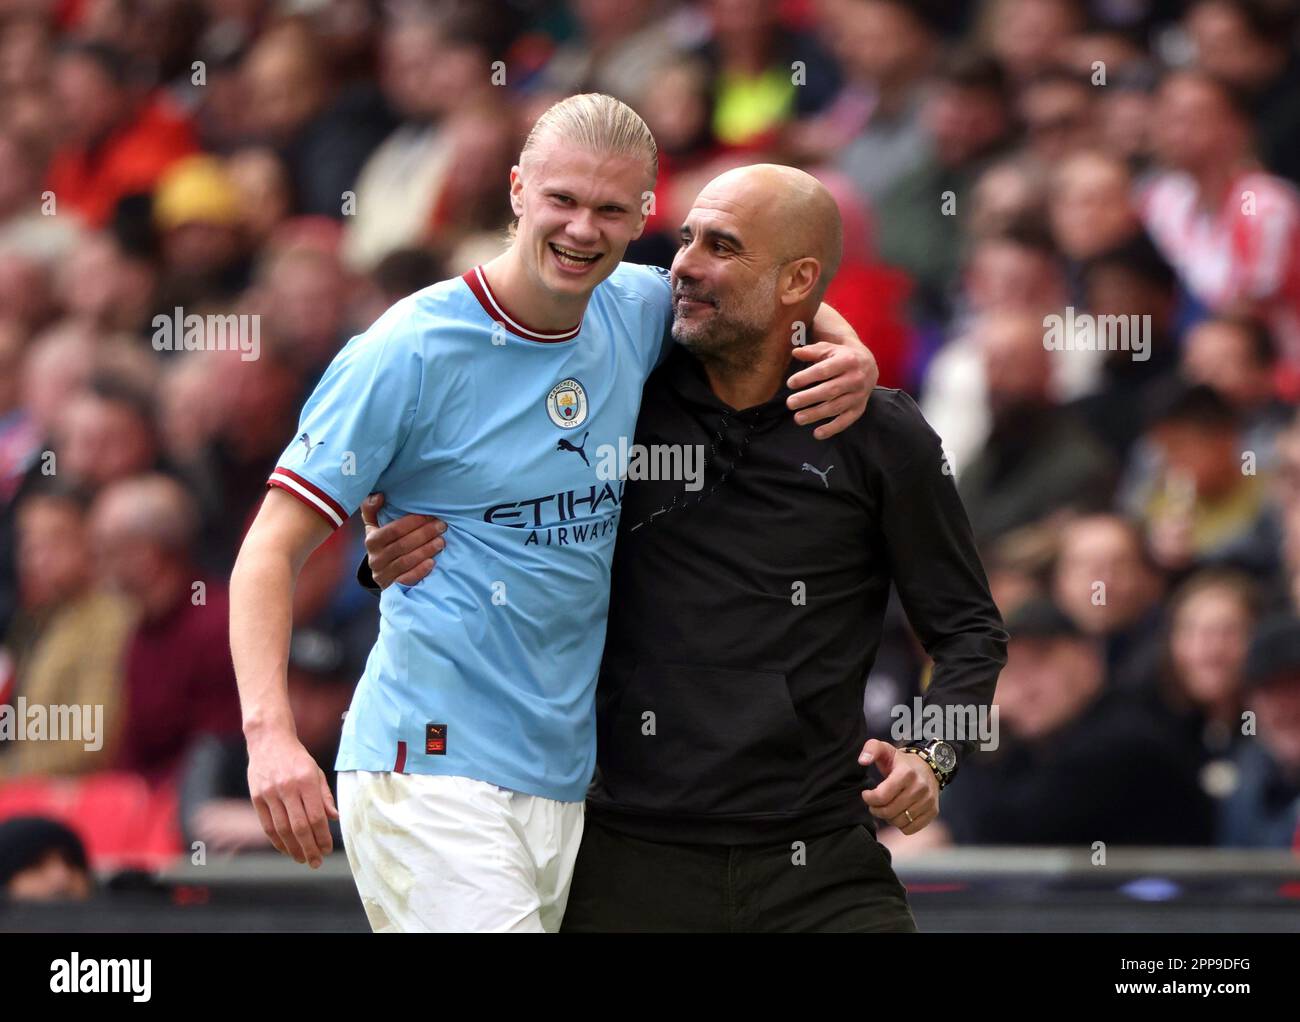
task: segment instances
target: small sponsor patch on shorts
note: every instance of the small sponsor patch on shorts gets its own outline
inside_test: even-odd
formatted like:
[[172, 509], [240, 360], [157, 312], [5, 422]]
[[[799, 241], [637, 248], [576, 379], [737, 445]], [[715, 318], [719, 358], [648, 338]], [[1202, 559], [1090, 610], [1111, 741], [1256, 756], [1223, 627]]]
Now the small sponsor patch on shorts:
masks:
[[425, 749], [426, 755], [446, 755], [447, 748], [448, 724], [428, 723], [426, 727], [426, 745]]

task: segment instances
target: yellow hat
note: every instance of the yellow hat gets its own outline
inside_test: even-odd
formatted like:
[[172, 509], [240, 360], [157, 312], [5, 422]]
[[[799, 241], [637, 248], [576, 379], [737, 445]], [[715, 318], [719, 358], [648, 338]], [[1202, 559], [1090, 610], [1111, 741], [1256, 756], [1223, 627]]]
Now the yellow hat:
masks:
[[221, 225], [233, 225], [240, 221], [241, 195], [219, 158], [206, 155], [195, 155], [174, 163], [160, 178], [154, 192], [154, 221], [161, 230], [168, 230], [189, 223], [198, 222]]

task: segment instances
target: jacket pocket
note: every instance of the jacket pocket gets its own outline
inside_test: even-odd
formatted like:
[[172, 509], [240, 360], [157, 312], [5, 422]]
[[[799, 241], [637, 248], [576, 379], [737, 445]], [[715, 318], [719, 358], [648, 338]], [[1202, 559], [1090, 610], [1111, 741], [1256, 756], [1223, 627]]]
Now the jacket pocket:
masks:
[[779, 813], [796, 809], [807, 766], [798, 722], [784, 674], [697, 666], [641, 663], [634, 669], [623, 691], [610, 701], [602, 758], [602, 776], [610, 796], [623, 805], [674, 813], [710, 814]]

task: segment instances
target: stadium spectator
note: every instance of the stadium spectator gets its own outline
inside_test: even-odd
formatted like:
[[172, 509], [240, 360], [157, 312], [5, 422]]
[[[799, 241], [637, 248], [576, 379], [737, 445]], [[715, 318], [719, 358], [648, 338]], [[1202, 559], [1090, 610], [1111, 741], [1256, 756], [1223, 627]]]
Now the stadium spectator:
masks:
[[1044, 348], [1042, 320], [1026, 313], [992, 313], [975, 328], [981, 352], [990, 413], [989, 437], [959, 476], [959, 488], [978, 541], [986, 543], [1058, 509], [1102, 507], [1112, 484], [1113, 468], [1108, 453], [1085, 431], [1067, 410], [1053, 402], [1051, 392], [1051, 354]]
[[1249, 116], [1237, 94], [1202, 71], [1184, 70], [1169, 74], [1162, 83], [1153, 117], [1157, 153], [1169, 168], [1152, 180], [1142, 196], [1142, 214], [1150, 234], [1196, 300], [1213, 311], [1254, 313], [1265, 319], [1277, 340], [1283, 364], [1279, 385], [1293, 398], [1300, 383], [1300, 201], [1292, 184], [1264, 172], [1252, 154]]
[[94, 492], [109, 484], [155, 468], [159, 459], [158, 443], [152, 419], [152, 410], [148, 394], [137, 389], [128, 382], [109, 376], [101, 376], [92, 380], [85, 390], [70, 400], [55, 437], [56, 470], [77, 485]]
[[1138, 174], [1147, 170], [1152, 158], [1153, 113], [1156, 72], [1149, 61], [1143, 60], [1108, 76], [1107, 84], [1097, 99], [1098, 137], [1101, 148], [1126, 162], [1132, 171]]
[[17, 570], [21, 607], [2, 642], [14, 664], [14, 696], [48, 713], [55, 707], [87, 708], [100, 727], [96, 735], [73, 739], [0, 742], [0, 779], [32, 774], [65, 775], [86, 773], [103, 768], [111, 761], [118, 732], [122, 674], [121, 658], [134, 616], [128, 601], [102, 590], [95, 572], [87, 528], [86, 498], [64, 484], [52, 482], [24, 493], [17, 509]]
[[138, 332], [143, 330], [154, 305], [159, 267], [147, 255], [131, 251], [112, 233], [105, 231], [86, 236], [67, 259], [60, 264], [55, 279], [57, 296], [66, 314], [64, 318], [97, 335], [119, 332]]
[[1288, 423], [1292, 410], [1274, 394], [1273, 377], [1276, 361], [1276, 349], [1266, 326], [1259, 321], [1243, 317], [1220, 316], [1206, 319], [1192, 327], [1185, 336], [1181, 361], [1182, 375], [1190, 381], [1211, 387], [1234, 409], [1242, 422], [1242, 450], [1254, 452], [1257, 470], [1264, 471], [1273, 467], [1277, 435]]
[[125, 647], [120, 736], [116, 767], [141, 774], [153, 784], [171, 780], [190, 744], [207, 735], [226, 737], [240, 733], [238, 697], [228, 647], [228, 599], [225, 584], [202, 576], [192, 561], [192, 547], [198, 528], [197, 508], [180, 483], [162, 475], [138, 475], [106, 487], [91, 509], [90, 524], [97, 566], [111, 586], [134, 603], [139, 617]]
[[[718, 171], [716, 161], [728, 159], [714, 132], [712, 84], [708, 61], [691, 54], [671, 58], [656, 71], [655, 87], [646, 91], [638, 106], [658, 145], [659, 171], [654, 190], [654, 200], [642, 237], [629, 244], [628, 260], [669, 266], [679, 243], [678, 232], [700, 188]], [[798, 131], [801, 121], [784, 126], [781, 145], [790, 146], [789, 132]]]
[[28, 10], [14, 9], [3, 36], [0, 63], [0, 82], [6, 95], [48, 87], [50, 57], [56, 29], [39, 14], [33, 4]]
[[60, 206], [79, 215], [88, 226], [96, 228], [107, 224], [119, 200], [133, 193], [150, 191], [166, 167], [197, 149], [197, 143], [188, 120], [165, 95], [142, 89], [130, 56], [108, 45], [86, 42], [67, 45], [56, 59], [53, 71], [53, 88], [60, 125], [60, 143], [49, 168], [47, 186]]
[[1069, 39], [1082, 29], [1085, 17], [1077, 0], [995, 0], [984, 7], [981, 29], [991, 48], [1013, 79], [1021, 84], [1039, 73], [1053, 68], [1065, 59]]
[[[839, 87], [839, 67], [821, 48], [816, 38], [800, 31], [795, 26], [779, 24], [779, 9], [764, 0], [708, 0], [709, 40], [697, 51], [714, 71], [710, 92], [713, 97], [712, 134], [724, 147], [753, 148], [771, 145], [785, 123], [798, 116], [816, 115], [832, 100]], [[864, 31], [846, 46], [841, 56], [845, 63], [861, 60], [856, 69], [870, 76], [878, 66], [865, 70], [873, 55], [884, 55], [882, 44], [906, 45], [906, 41]], [[855, 15], [867, 19], [875, 9], [890, 5], [889, 0], [857, 0], [842, 11], [842, 30], [853, 31]], [[902, 61], [894, 67], [896, 73], [919, 73], [914, 69], [904, 72]], [[893, 24], [910, 39], [909, 25]], [[633, 96], [637, 101], [650, 89], [643, 87]], [[883, 78], [873, 76], [873, 84], [883, 87]], [[898, 5], [900, 9], [911, 10], [916, 5]]]
[[80, 239], [80, 232], [73, 218], [50, 217], [42, 212], [40, 181], [44, 167], [43, 161], [32, 159], [17, 131], [0, 127], [0, 252], [10, 252], [45, 263], [54, 263], [70, 254]]
[[838, 165], [854, 182], [873, 207], [882, 201], [892, 186], [921, 167], [930, 150], [922, 115], [926, 81], [937, 56], [937, 39], [921, 5], [890, 0], [855, 0], [844, 5], [840, 15], [838, 52], [852, 90], [857, 92], [865, 106], [865, 124], [837, 155]]
[[393, 120], [377, 89], [367, 82], [334, 87], [320, 41], [305, 23], [286, 21], [267, 29], [251, 47], [240, 67], [246, 93], [245, 126], [249, 140], [274, 147], [290, 169], [299, 213], [342, 219], [346, 192], [352, 189], [367, 157], [393, 127]]
[[1132, 184], [1129, 171], [1123, 160], [1096, 150], [1083, 150], [1071, 154], [1054, 167], [1051, 180], [1050, 213], [1053, 237], [1062, 254], [1076, 271], [1084, 262], [1133, 240], [1141, 233], [1140, 221], [1130, 199]]
[[1232, 790], [1234, 769], [1228, 761], [1243, 735], [1244, 677], [1247, 651], [1260, 615], [1261, 600], [1258, 588], [1247, 575], [1229, 570], [1211, 569], [1193, 575], [1170, 596], [1168, 638], [1154, 708], [1174, 714], [1172, 733], [1184, 735], [1191, 761], [1198, 771], [1202, 789], [1212, 797], [1221, 798]]
[[1091, 257], [1082, 265], [1080, 276], [1082, 307], [1101, 324], [1104, 317], [1126, 317], [1110, 321], [1130, 324], [1129, 334], [1143, 338], [1145, 350], [1135, 351], [1133, 342], [1126, 346], [1116, 344], [1102, 354], [1090, 390], [1074, 400], [1071, 405], [1084, 424], [1121, 462], [1127, 459], [1146, 422], [1147, 411], [1152, 394], [1177, 371], [1178, 353], [1175, 337], [1176, 276], [1144, 233], [1120, 245]]
[[94, 378], [105, 377], [112, 393], [138, 394], [149, 392], [157, 380], [157, 364], [151, 352], [135, 341], [119, 334], [104, 338], [77, 321], [66, 319], [37, 335], [27, 344], [23, 360], [20, 390], [25, 411], [29, 415], [42, 442], [48, 445], [61, 435], [65, 427], [70, 400], [84, 394]]
[[[1065, 306], [1064, 276], [1048, 239], [1032, 226], [1024, 225], [978, 239], [971, 247], [952, 323], [953, 336], [929, 361], [923, 382], [921, 408], [932, 426], [944, 440], [952, 469], [958, 480], [987, 439], [993, 421], [984, 356], [979, 335], [981, 317], [1005, 312], [1019, 317], [1027, 330], [1027, 318], [1038, 318], [1038, 344], [1042, 348], [1042, 316]], [[1058, 358], [1053, 369], [1066, 360]], [[1036, 355], [1030, 361], [1041, 366]], [[993, 169], [982, 180], [999, 171]]]
[[83, 900], [90, 897], [94, 886], [84, 844], [75, 832], [61, 823], [40, 817], [22, 816], [0, 822], [0, 893], [11, 902], [43, 902], [59, 900]]
[[[352, 281], [340, 262], [335, 245], [293, 240], [291, 235], [289, 241], [270, 247], [256, 270], [253, 287], [248, 293], [248, 307], [262, 317], [263, 335], [274, 343], [293, 370], [310, 382], [329, 362], [347, 339], [348, 325], [346, 318]], [[292, 221], [281, 229], [293, 228], [296, 222]]]
[[259, 359], [246, 362], [233, 352], [203, 352], [207, 368], [207, 396], [213, 404], [196, 408], [196, 414], [209, 421], [211, 430], [197, 457], [179, 466], [200, 503], [202, 526], [198, 549], [202, 566], [213, 574], [228, 574], [243, 533], [264, 490], [265, 474], [273, 469], [286, 437], [294, 436], [294, 416], [302, 381], [293, 364], [274, 348], [264, 348]]
[[917, 313], [928, 319], [945, 318], [953, 296], [948, 291], [960, 265], [962, 240], [961, 217], [952, 214], [966, 211], [977, 177], [995, 159], [1004, 154], [1011, 141], [1013, 121], [1004, 74], [998, 64], [982, 52], [959, 52], [941, 67], [922, 107], [921, 118], [928, 140], [927, 155], [916, 169], [895, 182], [872, 210], [881, 260], [911, 273], [918, 285]]
[[1296, 414], [1287, 429], [1278, 435], [1270, 501], [1270, 519], [1276, 526], [1275, 564], [1261, 573], [1270, 606], [1300, 614], [1300, 414]]
[[508, 110], [501, 105], [500, 92], [482, 70], [492, 61], [491, 44], [478, 17], [465, 7], [457, 14], [436, 17], [426, 12], [397, 18], [383, 35], [383, 90], [402, 123], [372, 153], [361, 170], [356, 187], [355, 215], [348, 218], [344, 247], [345, 258], [354, 269], [368, 271], [393, 249], [437, 240], [442, 251], [449, 252], [456, 239], [448, 236], [450, 228], [462, 233], [498, 224], [509, 215], [499, 183], [508, 173], [517, 144]]
[[1057, 844], [1092, 847], [1093, 843], [1149, 845], [1206, 844], [1212, 839], [1213, 824], [1210, 800], [1199, 790], [1194, 771], [1139, 702], [1107, 685], [1102, 650], [1048, 601], [1035, 600], [1020, 607], [1006, 622], [1011, 637], [1007, 663], [998, 682], [1000, 747], [972, 758], [969, 771], [945, 793], [942, 819], [957, 844]]
[[1257, 731], [1239, 743], [1235, 761], [1239, 772], [1235, 791], [1223, 802], [1218, 843], [1225, 846], [1290, 848], [1300, 822], [1300, 619], [1293, 616], [1274, 617], [1262, 624], [1250, 648], [1246, 664], [1247, 704], [1255, 713]]
[[204, 460], [209, 444], [218, 433], [223, 407], [221, 396], [210, 385], [212, 374], [222, 353], [197, 351], [184, 354], [165, 363], [155, 398], [155, 414], [164, 456], [170, 463], [179, 467], [190, 489], [201, 493], [205, 487], [205, 481], [197, 467]]
[[6, 317], [22, 324], [29, 331], [37, 330], [47, 323], [54, 310], [51, 291], [52, 268], [43, 264], [38, 260], [13, 251], [0, 251], [0, 305]]
[[1300, 63], [1295, 52], [1296, 11], [1293, 4], [1256, 0], [1198, 0], [1190, 5], [1183, 20], [1193, 43], [1199, 65], [1244, 94], [1253, 115], [1258, 151], [1269, 170], [1300, 182], [1300, 143], [1294, 127], [1300, 120]]
[[1020, 92], [1019, 115], [1026, 129], [1029, 153], [1047, 169], [1069, 156], [1087, 150], [1097, 143], [1096, 109], [1094, 105], [1094, 88], [1086, 78], [1057, 67], [1041, 73], [1023, 85]]
[[1147, 690], [1159, 651], [1154, 636], [1161, 617], [1160, 601], [1164, 591], [1164, 577], [1149, 558], [1139, 526], [1117, 515], [1103, 513], [1081, 517], [1062, 526], [1050, 587], [1052, 599], [1080, 632], [1100, 641], [1107, 677], [1112, 685], [1128, 690]]
[[1185, 570], [1198, 561], [1228, 558], [1257, 531], [1266, 510], [1266, 483], [1243, 456], [1240, 418], [1232, 407], [1211, 387], [1173, 381], [1152, 400], [1147, 434], [1160, 462], [1155, 472], [1135, 497], [1134, 509], [1144, 522], [1153, 555], [1161, 566], [1172, 571]]
[[448, 275], [440, 267], [439, 261], [428, 249], [417, 247], [394, 250], [382, 259], [371, 274], [361, 281], [361, 289], [353, 306], [355, 323], [360, 327], [368, 326], [395, 302]]
[[161, 253], [166, 272], [161, 283], [160, 308], [169, 311], [178, 306], [188, 310], [231, 302], [247, 287], [251, 267], [241, 226], [241, 192], [223, 162], [214, 156], [192, 156], [176, 163], [161, 177], [153, 197], [153, 219], [160, 237]]
[[268, 148], [252, 146], [239, 149], [228, 157], [225, 164], [225, 170], [239, 194], [235, 204], [244, 234], [254, 247], [261, 247], [269, 241], [278, 226], [288, 218], [292, 211], [292, 194], [286, 166], [276, 154]]
[[541, 74], [543, 89], [549, 94], [561, 95], [593, 91], [608, 94], [630, 103], [646, 95], [652, 84], [657, 84], [656, 69], [680, 51], [673, 22], [663, 17], [652, 0], [579, 0], [570, 5], [577, 29], [570, 38], [556, 46]]
[[[1146, 53], [1138, 36], [1130, 27], [1120, 24], [1124, 16], [1112, 14], [1092, 19], [1089, 27], [1070, 36], [1066, 41], [1058, 61], [1059, 65], [1087, 78], [1090, 82], [1108, 88], [1096, 90], [1103, 96], [1115, 80], [1130, 81], [1137, 77], [1146, 60]], [[1102, 103], [1098, 96], [1098, 107]]]
[[1036, 226], [1045, 216], [1047, 207], [1048, 179], [1044, 167], [1018, 149], [1010, 155], [993, 163], [976, 179], [968, 221], [965, 225], [968, 245], [977, 244], [987, 239], [1024, 234], [1026, 226]]

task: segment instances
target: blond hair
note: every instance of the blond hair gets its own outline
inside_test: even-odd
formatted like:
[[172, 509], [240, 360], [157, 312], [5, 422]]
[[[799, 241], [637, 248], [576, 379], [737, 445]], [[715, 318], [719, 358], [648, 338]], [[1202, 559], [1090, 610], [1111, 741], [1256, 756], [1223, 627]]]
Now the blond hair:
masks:
[[543, 138], [550, 137], [560, 140], [574, 147], [601, 154], [645, 157], [652, 179], [657, 178], [658, 164], [657, 144], [644, 120], [630, 107], [611, 96], [595, 93], [576, 94], [553, 104], [537, 119], [523, 146], [520, 157], [521, 163], [539, 146]]

